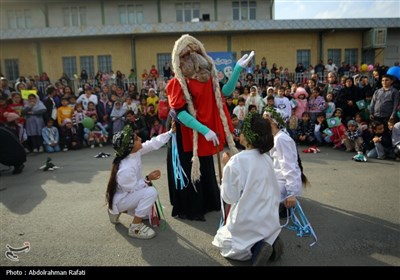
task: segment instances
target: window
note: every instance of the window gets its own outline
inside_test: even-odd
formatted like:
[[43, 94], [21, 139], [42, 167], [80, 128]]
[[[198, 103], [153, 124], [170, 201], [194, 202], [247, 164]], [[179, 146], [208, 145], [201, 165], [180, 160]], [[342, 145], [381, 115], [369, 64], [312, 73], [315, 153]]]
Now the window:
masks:
[[111, 55], [102, 55], [98, 56], [98, 70], [102, 72], [107, 72], [107, 73], [111, 71], [112, 69], [112, 64]]
[[139, 4], [135, 4], [137, 5], [119, 5], [118, 7], [120, 23], [122, 25], [127, 25], [138, 24], [143, 23], [143, 5]]
[[196, 18], [200, 18], [200, 6], [199, 2], [184, 2], [182, 3], [177, 3], [175, 7], [176, 7], [176, 21], [179, 22], [188, 22], [192, 21], [192, 19]]
[[31, 14], [30, 10], [8, 10], [7, 12], [8, 28], [12, 29], [23, 28], [30, 28], [32, 27]]
[[19, 72], [18, 59], [5, 59], [6, 77], [11, 81], [15, 81], [19, 76]]
[[81, 56], [80, 59], [80, 65], [81, 71], [84, 70], [85, 70], [88, 75], [89, 78], [94, 76], [94, 57], [92, 56]]
[[341, 49], [328, 49], [328, 59], [332, 59], [333, 63], [337, 65], [341, 65]]
[[172, 68], [171, 61], [171, 53], [161, 53], [157, 54], [157, 68], [159, 73], [162, 74], [163, 72], [163, 68], [166, 62], [168, 62], [169, 63], [171, 68]]
[[256, 18], [256, 1], [232, 1], [232, 6], [233, 20], [255, 20]]
[[358, 49], [354, 48], [356, 49], [345, 49], [345, 62], [350, 65], [357, 64], [358, 64]]
[[297, 50], [297, 64], [301, 62], [305, 70], [306, 69], [307, 69], [310, 64], [311, 59], [310, 58], [311, 51], [309, 50], [304, 49], [302, 50]]
[[76, 74], [77, 74], [77, 70], [76, 57], [62, 57], [63, 72], [67, 74], [69, 77], [73, 77], [75, 73]]
[[84, 7], [67, 7], [62, 9], [63, 11], [64, 26], [66, 27], [79, 26], [83, 26], [87, 25], [86, 16], [86, 8]]

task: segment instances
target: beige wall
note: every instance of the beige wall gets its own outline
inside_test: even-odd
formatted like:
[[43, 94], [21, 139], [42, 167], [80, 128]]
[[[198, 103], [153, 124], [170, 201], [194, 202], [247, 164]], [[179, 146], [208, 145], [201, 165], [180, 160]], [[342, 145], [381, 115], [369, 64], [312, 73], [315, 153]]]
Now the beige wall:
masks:
[[[340, 66], [342, 61], [345, 61], [345, 49], [352, 48], [358, 48], [358, 63], [361, 63], [362, 45], [362, 31], [334, 31], [336, 32], [324, 33], [323, 38], [323, 49], [324, 56], [323, 59], [326, 64], [328, 60], [328, 50], [333, 48], [337, 49], [341, 49], [341, 62], [335, 62], [337, 66]], [[383, 63], [383, 56], [381, 61], [377, 56], [375, 62]]]
[[277, 63], [278, 67], [280, 66], [287, 67], [293, 73], [297, 63], [297, 50], [302, 49], [311, 49], [311, 63], [317, 62], [318, 33], [313, 33], [300, 32], [298, 33], [271, 33], [238, 35], [232, 36], [232, 51], [237, 52], [237, 58], [241, 56], [241, 51], [250, 50], [255, 50], [255, 60], [256, 64], [260, 63], [263, 56], [267, 59], [268, 67], [271, 68], [273, 63]]
[[19, 69], [19, 74], [25, 76], [34, 75], [38, 73], [37, 55], [37, 51], [36, 43], [32, 41], [22, 41], [18, 41], [8, 42], [0, 41], [0, 50], [1, 68], [4, 75], [6, 75], [4, 59], [18, 59]]
[[96, 73], [98, 69], [97, 60], [97, 55], [112, 55], [112, 68], [115, 73], [118, 69], [123, 73], [128, 74], [131, 67], [132, 60], [131, 43], [130, 38], [116, 37], [110, 37], [106, 38], [69, 39], [48, 40], [42, 41], [42, 53], [43, 71], [47, 72], [51, 79], [59, 78], [63, 72], [62, 61], [62, 56], [77, 56], [77, 70], [79, 75], [81, 70], [79, 56], [94, 56], [94, 69]]
[[[37, 42], [40, 42], [43, 71], [47, 72], [52, 80], [60, 77], [63, 71], [62, 62], [62, 56], [77, 56], [77, 71], [81, 72], [79, 56], [94, 56], [94, 70], [98, 70], [97, 55], [112, 55], [112, 67], [114, 71], [119, 70], [127, 75], [132, 67], [132, 40], [130, 36], [101, 37], [99, 38], [94, 37], [80, 38], [35, 40], [0, 41], [0, 49], [1, 69], [5, 73], [4, 59], [19, 58], [20, 75], [38, 75]], [[237, 58], [241, 56], [241, 51], [248, 50], [256, 50], [255, 61], [258, 65], [262, 57], [266, 57], [269, 69], [274, 62], [279, 66], [287, 67], [292, 73], [296, 66], [296, 50], [301, 49], [311, 49], [311, 62], [314, 66], [319, 58], [318, 54], [319, 40], [318, 32], [289, 32], [283, 33], [271, 32], [260, 34], [252, 33], [231, 35], [231, 50], [237, 53]], [[171, 53], [175, 42], [182, 35], [135, 37], [136, 73], [140, 75], [144, 69], [149, 70], [152, 64], [157, 64], [157, 53]], [[344, 48], [359, 48], [359, 62], [361, 62], [361, 31], [331, 33], [323, 36], [324, 61], [327, 62], [327, 50], [331, 48], [342, 48], [342, 60], [344, 60]], [[203, 43], [207, 51], [211, 52], [228, 51], [228, 35], [224, 34], [218, 35], [193, 35]], [[384, 50], [377, 50], [375, 61], [383, 64]]]

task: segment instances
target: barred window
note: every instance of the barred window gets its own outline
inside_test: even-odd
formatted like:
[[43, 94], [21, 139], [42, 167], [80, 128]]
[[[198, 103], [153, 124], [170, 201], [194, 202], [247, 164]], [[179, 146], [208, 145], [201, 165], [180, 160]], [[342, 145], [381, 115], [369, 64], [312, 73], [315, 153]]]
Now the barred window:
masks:
[[310, 64], [311, 58], [310, 60], [311, 52], [311, 51], [307, 49], [300, 49], [302, 50], [297, 50], [297, 64], [300, 63], [302, 63], [303, 66], [306, 70]]
[[356, 48], [352, 49], [345, 49], [345, 62], [350, 65], [358, 64], [358, 49]]
[[72, 56], [70, 57], [62, 57], [63, 72], [67, 74], [69, 77], [73, 77], [75, 73], [76, 75], [77, 73], [77, 68], [76, 57]]
[[112, 59], [111, 55], [99, 55], [98, 58], [98, 70], [102, 72], [105, 72], [109, 73], [112, 69]]
[[332, 60], [334, 64], [339, 65], [341, 64], [341, 49], [328, 49], [328, 59], [332, 59]]
[[94, 57], [92, 56], [81, 56], [80, 59], [80, 65], [81, 71], [84, 70], [86, 70], [86, 72], [88, 75], [88, 77], [93, 77], [94, 75]]
[[11, 81], [15, 81], [19, 76], [19, 63], [18, 59], [5, 59], [6, 77]]
[[171, 68], [172, 68], [171, 63], [171, 53], [161, 53], [157, 54], [157, 68], [159, 73], [163, 73], [163, 68], [166, 62], [170, 63]]

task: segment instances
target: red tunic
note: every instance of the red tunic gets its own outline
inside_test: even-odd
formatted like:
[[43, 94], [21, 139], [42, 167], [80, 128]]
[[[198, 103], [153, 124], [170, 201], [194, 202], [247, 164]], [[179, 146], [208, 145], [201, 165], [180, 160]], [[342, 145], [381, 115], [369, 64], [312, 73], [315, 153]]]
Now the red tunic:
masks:
[[[192, 97], [193, 104], [196, 111], [196, 119], [201, 123], [215, 132], [218, 136], [220, 144], [219, 149], [221, 151], [223, 150], [226, 139], [221, 118], [220, 117], [218, 108], [216, 104], [213, 89], [212, 79], [210, 78], [207, 82], [203, 83], [193, 79], [186, 79], [188, 89]], [[183, 108], [186, 104], [181, 86], [179, 82], [175, 77], [168, 84], [166, 88], [170, 107], [176, 110]], [[201, 133], [198, 133], [198, 156], [210, 156], [217, 153], [217, 148], [214, 146], [212, 141], [207, 141]], [[193, 132], [191, 128], [181, 125], [183, 148], [185, 152], [189, 152], [193, 150]], [[227, 118], [230, 131], [233, 132], [233, 127], [225, 101], [221, 93], [224, 112]]]

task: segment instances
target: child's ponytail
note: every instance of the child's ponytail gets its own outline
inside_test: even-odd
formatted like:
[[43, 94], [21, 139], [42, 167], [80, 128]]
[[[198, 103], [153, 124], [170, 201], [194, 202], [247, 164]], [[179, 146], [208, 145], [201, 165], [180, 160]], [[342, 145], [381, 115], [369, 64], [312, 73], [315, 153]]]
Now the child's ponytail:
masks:
[[109, 209], [112, 209], [113, 199], [114, 195], [116, 191], [117, 186], [116, 175], [118, 171], [120, 163], [122, 159], [121, 157], [116, 157], [113, 161], [110, 177], [107, 188], [106, 193], [106, 200]]

